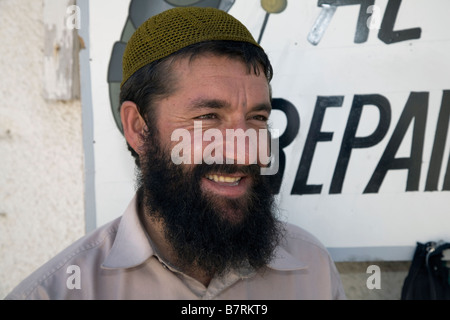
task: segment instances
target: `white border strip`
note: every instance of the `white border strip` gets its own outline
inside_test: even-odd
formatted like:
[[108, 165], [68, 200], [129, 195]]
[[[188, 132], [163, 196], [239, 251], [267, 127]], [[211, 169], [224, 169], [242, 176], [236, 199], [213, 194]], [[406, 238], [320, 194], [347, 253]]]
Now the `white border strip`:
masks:
[[81, 27], [78, 31], [79, 35], [83, 40], [86, 48], [80, 51], [80, 68], [81, 90], [82, 116], [83, 141], [85, 168], [85, 191], [84, 195], [85, 207], [85, 232], [88, 233], [96, 228], [96, 215], [95, 192], [95, 169], [94, 148], [93, 144], [94, 138], [94, 125], [92, 103], [91, 83], [90, 64], [89, 10], [89, 4], [88, 0], [77, 0], [77, 4], [80, 8], [81, 16]]

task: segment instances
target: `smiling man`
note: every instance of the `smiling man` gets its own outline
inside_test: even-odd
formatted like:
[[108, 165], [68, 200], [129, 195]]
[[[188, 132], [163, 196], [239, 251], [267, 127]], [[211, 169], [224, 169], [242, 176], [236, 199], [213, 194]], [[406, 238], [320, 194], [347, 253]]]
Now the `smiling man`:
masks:
[[[125, 139], [138, 168], [136, 195], [123, 215], [74, 243], [22, 282], [6, 299], [344, 299], [345, 295], [337, 270], [326, 249], [316, 238], [301, 228], [279, 221], [269, 178], [260, 171], [269, 165], [260, 156], [270, 154], [270, 136], [259, 134], [267, 131], [271, 107], [270, 81], [272, 77], [272, 67], [264, 51], [241, 23], [227, 13], [216, 9], [184, 7], [169, 10], [151, 18], [138, 28], [128, 43], [123, 60], [123, 76], [120, 112]], [[189, 161], [175, 162], [173, 157], [174, 149]], [[204, 158], [207, 153], [216, 161]], [[234, 143], [240, 139], [246, 143]]]

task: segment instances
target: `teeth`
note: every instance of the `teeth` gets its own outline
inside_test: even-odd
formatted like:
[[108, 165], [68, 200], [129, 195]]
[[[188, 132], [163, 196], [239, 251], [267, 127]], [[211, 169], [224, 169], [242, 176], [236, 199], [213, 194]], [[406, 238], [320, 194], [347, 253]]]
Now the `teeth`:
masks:
[[213, 174], [215, 175], [207, 175], [206, 177], [210, 180], [217, 182], [235, 183], [241, 180], [241, 177], [236, 177], [224, 176]]

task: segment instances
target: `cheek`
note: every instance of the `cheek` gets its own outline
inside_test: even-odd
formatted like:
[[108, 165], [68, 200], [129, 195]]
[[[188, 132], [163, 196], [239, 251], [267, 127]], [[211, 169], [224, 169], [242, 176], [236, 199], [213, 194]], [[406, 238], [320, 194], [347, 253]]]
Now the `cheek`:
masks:
[[166, 133], [165, 137], [162, 142], [169, 152], [173, 163], [177, 165], [184, 164], [182, 165], [201, 164], [203, 160], [203, 151], [204, 147], [203, 142], [203, 137], [201, 133], [191, 131], [184, 128], [177, 128], [170, 132]]

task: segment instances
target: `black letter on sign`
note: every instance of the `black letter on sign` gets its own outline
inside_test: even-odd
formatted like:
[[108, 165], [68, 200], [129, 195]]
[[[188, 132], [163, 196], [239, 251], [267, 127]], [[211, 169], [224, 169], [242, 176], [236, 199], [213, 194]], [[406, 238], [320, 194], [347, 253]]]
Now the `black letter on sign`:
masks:
[[295, 179], [291, 194], [320, 194], [323, 185], [307, 185], [307, 181], [311, 165], [317, 142], [320, 141], [331, 141], [334, 133], [328, 132], [322, 132], [320, 131], [326, 108], [331, 107], [341, 107], [344, 96], [324, 96], [326, 97], [319, 96], [317, 99], [315, 109], [306, 141]]
[[[432, 153], [430, 161], [429, 169], [425, 189], [425, 191], [435, 191], [439, 188], [437, 186], [442, 163], [445, 145], [449, 126], [450, 114], [450, 90], [445, 90], [443, 94], [436, 130]], [[445, 181], [447, 181], [450, 179], [449, 174], [449, 170], [447, 169]], [[446, 189], [443, 190], [449, 190], [448, 188]]]
[[395, 23], [401, 3], [401, 0], [389, 0], [386, 9], [380, 28], [378, 35], [378, 38], [385, 43], [388, 44], [404, 41], [412, 39], [419, 39], [421, 36], [421, 28], [417, 28], [409, 29], [398, 31], [393, 31]]
[[450, 190], [450, 154], [449, 156], [445, 177], [443, 185], [443, 190]]
[[[393, 169], [409, 169], [406, 190], [407, 191], [417, 191], [419, 187], [419, 183], [422, 160], [424, 137], [426, 123], [429, 92], [412, 92], [409, 97], [402, 114], [384, 153], [381, 158], [364, 192], [365, 193], [377, 193], [384, 178], [388, 170]], [[413, 119], [415, 119], [414, 124], [412, 141], [411, 146], [411, 156], [408, 158], [393, 158], [397, 152], [407, 130]]]
[[358, 18], [355, 36], [354, 39], [354, 43], [363, 43], [367, 41], [369, 33], [369, 29], [367, 25], [367, 22], [371, 15], [368, 11], [368, 8], [374, 4], [375, 0], [318, 0], [318, 6], [322, 6], [323, 4], [327, 4], [333, 6], [359, 5], [361, 5]]
[[299, 132], [300, 122], [300, 118], [297, 110], [295, 106], [290, 102], [284, 99], [280, 98], [273, 98], [272, 101], [272, 108], [275, 110], [279, 110], [285, 113], [287, 120], [287, 125], [285, 130], [279, 138], [279, 165], [278, 172], [274, 175], [268, 177], [271, 183], [272, 189], [275, 194], [279, 193], [284, 173], [286, 157], [283, 148], [287, 147], [295, 138]]
[[[391, 110], [389, 101], [383, 96], [374, 94], [375, 95], [355, 95], [347, 123], [333, 177], [330, 188], [330, 194], [334, 194], [341, 193], [344, 180], [352, 150], [354, 148], [368, 148], [377, 144], [384, 138], [389, 127], [391, 118]], [[355, 137], [359, 122], [362, 114], [362, 110], [365, 105], [373, 105], [377, 107], [380, 115], [380, 119], [376, 130], [370, 135], [366, 137]]]

